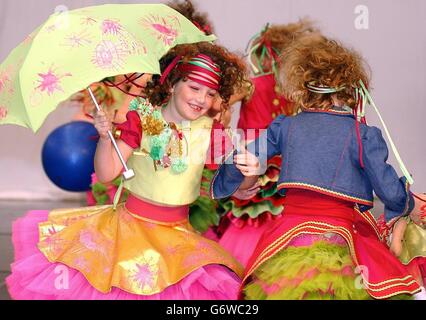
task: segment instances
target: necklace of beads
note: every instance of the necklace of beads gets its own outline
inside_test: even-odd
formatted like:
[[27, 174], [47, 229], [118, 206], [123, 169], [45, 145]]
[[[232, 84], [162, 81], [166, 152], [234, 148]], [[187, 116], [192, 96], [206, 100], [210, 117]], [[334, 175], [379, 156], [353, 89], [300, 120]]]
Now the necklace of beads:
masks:
[[167, 123], [162, 116], [161, 109], [155, 107], [147, 100], [139, 97], [131, 101], [129, 106], [129, 110], [137, 110], [141, 116], [141, 121], [143, 133], [150, 136], [150, 150], [148, 151], [141, 147], [141, 151], [136, 153], [150, 156], [153, 160], [154, 167], [157, 172], [158, 167], [169, 168], [175, 173], [179, 174], [187, 170], [188, 166], [187, 160], [184, 156], [184, 150], [187, 154], [188, 146], [187, 141], [182, 131], [178, 129], [175, 123]]

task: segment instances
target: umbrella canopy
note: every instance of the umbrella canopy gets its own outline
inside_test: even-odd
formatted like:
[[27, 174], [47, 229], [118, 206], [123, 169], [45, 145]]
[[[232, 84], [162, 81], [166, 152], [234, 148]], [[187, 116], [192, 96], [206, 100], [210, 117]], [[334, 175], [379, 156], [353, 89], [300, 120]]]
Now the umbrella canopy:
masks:
[[59, 103], [66, 100], [73, 94], [104, 78], [121, 74], [138, 73], [160, 74], [159, 60], [171, 48], [178, 44], [214, 41], [216, 36], [207, 36], [190, 21], [178, 12], [163, 4], [111, 4], [82, 8], [64, 13], [56, 13], [30, 35], [12, 52], [0, 66], [0, 124], [14, 124], [30, 128], [35, 132], [40, 128], [49, 113], [56, 109]]

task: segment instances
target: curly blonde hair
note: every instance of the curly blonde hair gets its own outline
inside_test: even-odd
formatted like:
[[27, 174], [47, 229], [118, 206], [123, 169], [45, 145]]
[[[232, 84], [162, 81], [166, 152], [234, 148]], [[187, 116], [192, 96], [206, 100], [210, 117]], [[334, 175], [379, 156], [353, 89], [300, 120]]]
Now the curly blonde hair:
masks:
[[[160, 61], [161, 72], [163, 72], [172, 61], [178, 56], [182, 57], [181, 60], [185, 63], [195, 56], [200, 53], [209, 56], [219, 67], [221, 71], [221, 78], [219, 82], [219, 86], [218, 93], [222, 100], [222, 106], [223, 110], [227, 109], [229, 100], [233, 94], [247, 87], [250, 83], [248, 79], [248, 73], [246, 65], [240, 57], [221, 46], [207, 42], [201, 42], [199, 43], [178, 45], [170, 50]], [[169, 101], [171, 94], [171, 88], [180, 80], [185, 79], [186, 75], [178, 68], [174, 68], [167, 77], [163, 84], [160, 84], [160, 75], [154, 75], [151, 81], [147, 83], [144, 93], [153, 105], [163, 105]]]
[[[328, 38], [317, 33], [303, 36], [296, 40], [287, 48], [282, 53], [282, 63], [279, 70], [281, 87], [286, 98], [294, 103], [295, 112], [302, 108], [326, 110], [332, 107], [334, 103], [333, 97], [353, 109], [356, 107], [356, 100], [354, 94], [354, 89], [360, 86], [359, 81], [361, 80], [368, 88], [370, 76], [370, 69], [360, 54], [352, 49], [345, 47], [337, 41]], [[307, 86], [308, 84], [333, 88], [339, 88], [344, 87], [344, 89], [335, 93], [315, 93], [308, 90]]]
[[[315, 32], [318, 32], [318, 28], [314, 27], [314, 22], [308, 18], [301, 18], [298, 22], [286, 24], [276, 24], [268, 25], [264, 31], [263, 31], [257, 41], [261, 40], [269, 42], [273, 48], [280, 52], [284, 50], [289, 44], [297, 38], [303, 35]], [[258, 48], [257, 54], [261, 54], [261, 52]]]
[[[314, 24], [309, 18], [304, 18], [295, 23], [267, 25], [257, 38], [255, 38], [251, 45], [252, 48], [257, 45], [261, 45], [253, 52], [260, 64], [260, 66], [263, 70], [265, 72], [271, 71], [273, 67], [273, 57], [269, 56], [270, 55], [261, 57], [266, 45], [269, 46], [274, 52], [275, 58], [293, 41], [299, 37], [309, 33], [318, 32], [318, 29], [314, 28]], [[274, 63], [281, 63], [277, 59]]]

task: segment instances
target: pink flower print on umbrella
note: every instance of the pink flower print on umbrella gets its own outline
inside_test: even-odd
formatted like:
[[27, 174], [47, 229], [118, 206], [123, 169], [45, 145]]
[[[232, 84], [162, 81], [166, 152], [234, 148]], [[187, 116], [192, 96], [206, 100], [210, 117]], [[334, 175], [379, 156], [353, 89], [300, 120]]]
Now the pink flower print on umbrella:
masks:
[[47, 33], [51, 33], [57, 30], [57, 29], [56, 25], [51, 25], [46, 28]]
[[31, 33], [30, 35], [29, 35], [24, 39], [23, 43], [25, 44], [29, 44], [33, 41], [34, 37]]
[[4, 117], [5, 119], [8, 113], [8, 109], [6, 107], [2, 106], [0, 106], [0, 120], [4, 119]]
[[128, 54], [138, 55], [143, 54], [147, 54], [147, 49], [143, 42], [137, 39], [132, 34], [127, 32], [123, 32], [119, 40], [121, 47], [123, 51], [128, 52]]
[[53, 95], [54, 93], [58, 91], [63, 92], [63, 90], [61, 86], [61, 79], [65, 77], [69, 77], [73, 75], [71, 73], [59, 74], [51, 67], [46, 73], [38, 73], [39, 79], [37, 80], [39, 85], [34, 89], [41, 91], [39, 92], [44, 92], [46, 91], [49, 96]]
[[117, 70], [123, 67], [125, 63], [125, 59], [129, 53], [124, 50], [120, 44], [113, 43], [112, 41], [106, 40], [98, 44], [96, 47], [94, 55], [92, 62], [96, 67], [103, 69], [108, 69]]
[[177, 27], [173, 25], [176, 23], [177, 19], [176, 17], [170, 17], [169, 16], [170, 20], [166, 20], [165, 18], [157, 16], [151, 15], [148, 17], [141, 19], [141, 24], [146, 27], [150, 28], [153, 32], [154, 36], [158, 39], [163, 41], [165, 45], [171, 46], [178, 35]]
[[97, 20], [93, 18], [88, 16], [89, 17], [85, 17], [81, 19], [81, 23], [82, 25], [91, 26], [95, 24], [96, 22], [97, 24]]
[[79, 33], [75, 33], [71, 34], [65, 38], [66, 42], [64, 45], [73, 48], [78, 48], [83, 47], [92, 43], [92, 42], [89, 35], [88, 35], [86, 30], [84, 30]]
[[6, 88], [10, 83], [11, 82], [9, 72], [11, 71], [7, 70], [3, 70], [5, 71], [0, 71], [0, 93], [1, 95], [2, 91], [6, 89]]
[[120, 21], [112, 20], [107, 20], [109, 19], [102, 21], [102, 30], [103, 34], [109, 34], [116, 35], [120, 33], [123, 29], [123, 28], [119, 22]]

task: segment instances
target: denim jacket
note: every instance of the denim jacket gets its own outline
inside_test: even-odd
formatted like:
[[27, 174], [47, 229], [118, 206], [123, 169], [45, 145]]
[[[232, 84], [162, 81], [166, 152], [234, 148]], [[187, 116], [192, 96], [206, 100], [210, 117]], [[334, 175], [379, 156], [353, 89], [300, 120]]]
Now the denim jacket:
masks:
[[[386, 162], [388, 158], [388, 151], [386, 143], [379, 129], [359, 123], [359, 137], [357, 136], [356, 123], [354, 116], [348, 111], [333, 109], [329, 111], [305, 111], [293, 117], [279, 116], [273, 121], [264, 134], [247, 146], [247, 150], [257, 156], [262, 163], [276, 155], [281, 155], [283, 160], [277, 187], [284, 196], [286, 188], [298, 188], [307, 189], [350, 201], [358, 205], [362, 212], [373, 207], [373, 190], [385, 205], [385, 218], [388, 222], [398, 217], [409, 214], [414, 206], [414, 199], [408, 188], [408, 183], [405, 178], [399, 178], [393, 167]], [[213, 178], [210, 191], [211, 197], [216, 199], [225, 198], [233, 194], [245, 178], [232, 162], [232, 157], [228, 157], [218, 170]]]

